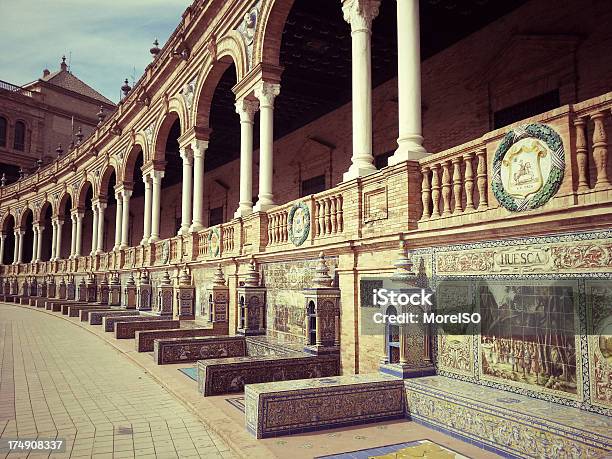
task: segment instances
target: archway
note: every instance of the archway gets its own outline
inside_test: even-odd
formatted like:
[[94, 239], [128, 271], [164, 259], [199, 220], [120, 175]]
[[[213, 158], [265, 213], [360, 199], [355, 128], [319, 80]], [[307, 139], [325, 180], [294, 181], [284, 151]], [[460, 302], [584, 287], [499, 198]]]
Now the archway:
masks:
[[58, 239], [60, 243], [59, 251], [57, 251], [57, 258], [61, 259], [65, 259], [69, 257], [71, 253], [72, 234], [71, 211], [73, 204], [71, 195], [67, 192], [61, 200], [58, 209], [58, 220], [60, 227], [60, 236]]
[[144, 196], [144, 186], [142, 170], [144, 159], [144, 154], [141, 145], [135, 145], [131, 150], [128, 156], [125, 164], [123, 181], [126, 185], [131, 184], [132, 188], [132, 194], [130, 199], [128, 231], [128, 239], [127, 244], [131, 247], [140, 244], [143, 237]]
[[[104, 252], [111, 251], [118, 241], [115, 240], [116, 232], [116, 224], [117, 218], [121, 219], [121, 215], [117, 216], [117, 202], [115, 192], [115, 188], [117, 184], [117, 175], [114, 166], [108, 166], [103, 174], [100, 186], [100, 198], [106, 201], [107, 205], [104, 214], [104, 233], [102, 236], [102, 249]], [[121, 237], [119, 233], [119, 244]]]
[[13, 215], [9, 214], [9, 215], [5, 217], [2, 227], [2, 232], [5, 238], [4, 241], [4, 251], [2, 259], [2, 264], [8, 265], [14, 262], [15, 248], [15, 239], [14, 235], [15, 227], [15, 219]]
[[21, 217], [20, 229], [24, 232], [21, 238], [22, 249], [21, 250], [22, 254], [21, 263], [29, 263], [33, 261], [34, 257], [33, 245], [34, 239], [33, 223], [34, 219], [33, 213], [31, 209], [27, 208], [24, 212]]
[[42, 205], [39, 216], [39, 221], [41, 229], [39, 236], [41, 238], [40, 242], [41, 248], [41, 261], [48, 261], [51, 259], [52, 241], [52, 236], [53, 232], [52, 227], [52, 205], [47, 201]]
[[83, 212], [83, 216], [81, 224], [81, 243], [80, 252], [77, 247], [77, 252], [84, 256], [91, 254], [95, 248], [92, 247], [93, 237], [93, 232], [94, 216], [92, 200], [93, 200], [93, 186], [90, 181], [86, 181], [82, 186], [79, 193], [78, 206], [79, 210]]

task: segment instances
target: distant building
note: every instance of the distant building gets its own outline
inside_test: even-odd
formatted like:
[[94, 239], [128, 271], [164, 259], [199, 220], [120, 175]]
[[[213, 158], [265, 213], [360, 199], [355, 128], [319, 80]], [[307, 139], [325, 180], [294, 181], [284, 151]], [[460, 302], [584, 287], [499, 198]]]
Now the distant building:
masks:
[[107, 114], [115, 109], [115, 104], [72, 74], [63, 58], [59, 70], [52, 72], [45, 68], [41, 78], [20, 87], [0, 80], [0, 173], [6, 174], [6, 183], [10, 183], [18, 179], [20, 167], [26, 172], [37, 167], [36, 160], [42, 160], [45, 165], [57, 156], [56, 150], [60, 144], [65, 151], [70, 143], [79, 141], [77, 136], [79, 127], [84, 138], [91, 134], [99, 122], [98, 114], [102, 107], [102, 113]]

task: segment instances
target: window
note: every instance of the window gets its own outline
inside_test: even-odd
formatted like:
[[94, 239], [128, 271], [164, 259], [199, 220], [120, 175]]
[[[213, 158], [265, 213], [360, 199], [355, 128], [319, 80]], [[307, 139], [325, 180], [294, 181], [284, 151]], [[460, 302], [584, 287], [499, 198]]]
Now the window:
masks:
[[223, 223], [223, 207], [221, 206], [222, 207], [218, 207], [210, 209], [209, 214], [209, 225], [207, 226], [211, 227]]
[[6, 145], [7, 124], [7, 122], [6, 118], [2, 117], [0, 117], [0, 147], [5, 147]]
[[246, 326], [246, 311], [245, 298], [244, 296], [240, 296], [239, 303], [239, 329], [240, 329], [244, 330]]
[[493, 117], [493, 128], [497, 129], [532, 116], [551, 110], [560, 106], [559, 89], [543, 94], [503, 109], [494, 112]]
[[[395, 324], [386, 323], [386, 331], [387, 353], [387, 358], [389, 363], [393, 364], [399, 362], [400, 355], [400, 333], [399, 326]], [[386, 311], [386, 315], [397, 315], [397, 311], [394, 306], [390, 306]]]
[[379, 170], [387, 166], [388, 164], [388, 160], [394, 153], [394, 151], [390, 151], [385, 153], [375, 156], [375, 159], [374, 163], [377, 170]]
[[307, 314], [308, 334], [307, 339], [308, 337], [308, 345], [316, 345], [316, 313], [314, 301], [310, 301], [307, 308]]
[[25, 124], [21, 121], [15, 122], [15, 128], [14, 143], [13, 147], [15, 150], [24, 151], [25, 147]]
[[325, 191], [326, 187], [325, 186], [325, 175], [321, 175], [302, 181], [301, 184], [301, 190], [300, 197], [303, 197]]

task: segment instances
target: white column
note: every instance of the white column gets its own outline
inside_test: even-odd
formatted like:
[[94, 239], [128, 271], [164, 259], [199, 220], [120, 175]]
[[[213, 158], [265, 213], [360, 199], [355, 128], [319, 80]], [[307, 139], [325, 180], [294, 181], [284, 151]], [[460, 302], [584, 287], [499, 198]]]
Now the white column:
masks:
[[274, 98], [280, 93], [280, 85], [261, 81], [255, 89], [255, 96], [259, 99], [260, 105], [260, 149], [259, 184], [259, 198], [254, 210], [257, 211], [265, 211], [275, 206], [273, 191], [273, 117]]
[[203, 207], [204, 185], [204, 162], [206, 149], [208, 148], [208, 141], [195, 139], [190, 144], [193, 155], [194, 166], [193, 167], [194, 175], [193, 198], [193, 209], [192, 216], [193, 220], [189, 230], [191, 232], [196, 232], [204, 228], [203, 219]]
[[92, 226], [92, 235], [91, 248], [90, 255], [95, 255], [97, 250], [98, 242], [98, 217], [97, 202], [92, 202], [92, 211], [93, 215]]
[[152, 186], [152, 182], [151, 178], [148, 174], [144, 174], [143, 179], [145, 188], [144, 205], [143, 239], [140, 244], [145, 244], [149, 242], [149, 240], [151, 233], [151, 204]]
[[23, 241], [25, 233], [25, 231], [20, 229], [17, 234], [19, 235], [18, 254], [17, 263], [19, 264], [23, 262]]
[[125, 248], [128, 247], [128, 241], [129, 219], [129, 212], [130, 198], [132, 194], [132, 190], [126, 189], [124, 188], [122, 192], [122, 198], [123, 202], [122, 211], [122, 227], [121, 244], [121, 248]]
[[52, 221], [52, 239], [51, 244], [52, 244], [50, 261], [55, 261], [57, 258], [57, 218], [53, 218]]
[[20, 237], [19, 230], [15, 228], [14, 233], [14, 249], [13, 260], [13, 264], [18, 264], [19, 262], [20, 241]]
[[36, 249], [35, 253], [36, 255], [35, 259], [37, 262], [42, 261], [42, 243], [43, 233], [46, 227], [39, 224], [38, 225], [38, 235], [37, 240]]
[[344, 0], [342, 7], [344, 18], [351, 26], [352, 46], [352, 130], [353, 146], [352, 163], [348, 170], [343, 176], [344, 181], [367, 175], [376, 171], [373, 161], [372, 148], [372, 94], [371, 71], [371, 28], [373, 19], [378, 15], [380, 0]]
[[40, 240], [39, 229], [39, 223], [34, 223], [33, 226], [33, 236], [32, 253], [32, 257], [31, 262], [34, 263], [38, 261], [39, 261], [38, 252], [39, 238]]
[[71, 247], [70, 258], [74, 258], [76, 251], [76, 227], [77, 223], [76, 216], [76, 212], [73, 210], [71, 213], [71, 229], [72, 227], [71, 234]]
[[122, 225], [123, 211], [123, 204], [122, 195], [121, 191], [116, 191], [115, 194], [116, 203], [115, 224], [115, 232], [114, 245], [113, 250], [119, 250], [121, 246]]
[[62, 227], [64, 223], [63, 219], [58, 219], [56, 223], [57, 228], [56, 235], [57, 239], [56, 244], [56, 259], [61, 259], [61, 255], [62, 235]]
[[253, 151], [253, 134], [254, 116], [258, 106], [258, 102], [253, 100], [243, 99], [236, 101], [236, 111], [240, 117], [241, 134], [240, 157], [240, 197], [239, 206], [234, 215], [235, 218], [248, 215], [253, 212], [252, 193], [252, 173]]
[[183, 163], [183, 174], [182, 195], [181, 218], [181, 226], [179, 230], [179, 235], [183, 235], [188, 234], [192, 218], [192, 203], [193, 181], [193, 158], [190, 150], [185, 147], [180, 147], [180, 153]]
[[83, 212], [76, 212], [76, 238], [75, 253], [75, 257], [81, 256], [82, 252], [82, 225], [84, 214]]
[[106, 202], [100, 201], [98, 203], [98, 221], [97, 219], [98, 227], [97, 248], [96, 253], [102, 253], [104, 245], [104, 215], [105, 209], [107, 205]]
[[5, 247], [5, 242], [6, 236], [4, 233], [0, 233], [0, 265], [3, 264], [4, 255]]
[[164, 176], [164, 171], [155, 170], [151, 172], [152, 187], [151, 210], [151, 234], [149, 238], [149, 244], [159, 240], [160, 230], [161, 197], [161, 183]]
[[416, 160], [428, 155], [423, 145], [421, 110], [421, 68], [420, 45], [419, 0], [397, 0], [398, 58], [398, 101], [399, 111], [398, 116], [399, 126], [398, 147], [394, 154], [389, 160], [389, 166], [407, 160]]

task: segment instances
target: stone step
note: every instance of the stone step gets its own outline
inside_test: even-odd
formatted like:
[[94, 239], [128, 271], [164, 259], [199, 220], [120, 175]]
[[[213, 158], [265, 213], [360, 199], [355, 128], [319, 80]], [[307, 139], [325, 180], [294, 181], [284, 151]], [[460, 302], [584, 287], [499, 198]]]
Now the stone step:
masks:
[[139, 330], [153, 330], [174, 329], [178, 329], [180, 326], [180, 320], [154, 320], [150, 321], [131, 321], [126, 322], [122, 321], [116, 322], [114, 325], [115, 339], [135, 339], [135, 332]]

